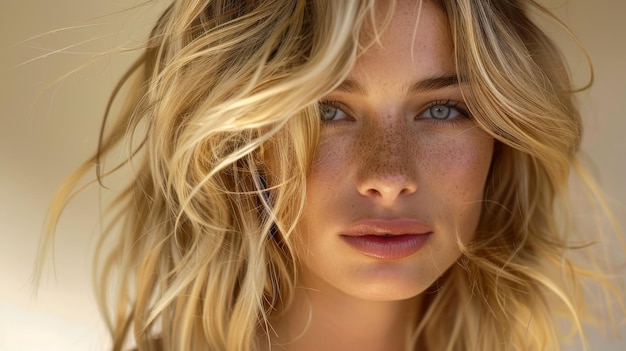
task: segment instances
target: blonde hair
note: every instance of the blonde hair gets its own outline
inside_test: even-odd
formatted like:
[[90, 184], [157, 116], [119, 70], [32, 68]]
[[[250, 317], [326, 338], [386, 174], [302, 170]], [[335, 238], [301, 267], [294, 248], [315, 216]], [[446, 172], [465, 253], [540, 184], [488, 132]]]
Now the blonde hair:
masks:
[[[129, 164], [135, 173], [131, 183], [113, 203], [112, 226], [124, 223], [117, 237], [112, 229], [104, 230], [98, 258], [101, 262], [100, 290], [103, 309], [108, 310], [107, 285], [117, 281], [113, 314], [107, 317], [116, 350], [121, 350], [132, 333], [140, 350], [255, 350], [268, 340], [269, 318], [283, 311], [293, 297], [297, 260], [292, 249], [291, 235], [303, 209], [307, 170], [316, 148], [319, 126], [318, 101], [344, 79], [367, 43], [359, 43], [360, 28], [375, 18], [376, 1], [204, 1], [175, 1], [157, 22], [145, 51], [121, 81], [111, 101], [126, 84], [135, 80], [126, 108], [108, 135], [102, 137], [98, 152], [67, 180], [54, 204], [43, 246], [47, 246], [62, 209], [80, 178], [95, 164], [99, 180]], [[481, 221], [474, 241], [462, 247], [463, 257], [425, 295], [424, 317], [415, 333], [415, 340], [433, 350], [559, 350], [561, 338], [553, 313], [563, 306], [580, 334], [585, 305], [578, 293], [578, 275], [594, 275], [567, 258], [572, 245], [557, 215], [567, 189], [570, 166], [575, 164], [582, 134], [581, 119], [573, 103], [567, 69], [554, 44], [528, 17], [529, 8], [544, 10], [532, 1], [496, 1], [442, 0], [438, 3], [446, 10], [453, 35], [457, 73], [461, 81], [471, 83], [462, 91], [475, 121], [498, 141], [487, 184]], [[105, 175], [100, 168], [103, 159], [124, 143], [130, 147], [128, 159]]]

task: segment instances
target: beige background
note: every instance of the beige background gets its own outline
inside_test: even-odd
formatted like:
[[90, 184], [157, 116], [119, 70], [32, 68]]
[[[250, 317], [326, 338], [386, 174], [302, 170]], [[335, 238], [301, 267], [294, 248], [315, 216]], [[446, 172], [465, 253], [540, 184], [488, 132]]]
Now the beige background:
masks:
[[[121, 47], [131, 47], [144, 38], [156, 16], [165, 3], [160, 1], [140, 9], [104, 16], [132, 6], [139, 1], [51, 0], [0, 0], [0, 342], [0, 350], [104, 350], [106, 344], [91, 290], [90, 256], [98, 226], [97, 194], [93, 190], [79, 196], [60, 224], [56, 252], [56, 277], [49, 269], [38, 297], [32, 297], [29, 282], [38, 239], [47, 205], [57, 184], [94, 149], [104, 104], [115, 82], [134, 54], [104, 55], [89, 66], [72, 75], [61, 78], [98, 53]], [[587, 124], [584, 148], [596, 164], [596, 173], [621, 224], [626, 226], [626, 134], [626, 21], [622, 18], [626, 10], [626, 2], [619, 0], [544, 0], [578, 35], [591, 56], [596, 68], [596, 82], [592, 90], [580, 95]], [[555, 28], [551, 27], [566, 51], [580, 83], [589, 75], [582, 57], [571, 41]], [[592, 333], [593, 350], [624, 350], [626, 327], [622, 320], [622, 341]], [[582, 209], [581, 217], [587, 217]]]

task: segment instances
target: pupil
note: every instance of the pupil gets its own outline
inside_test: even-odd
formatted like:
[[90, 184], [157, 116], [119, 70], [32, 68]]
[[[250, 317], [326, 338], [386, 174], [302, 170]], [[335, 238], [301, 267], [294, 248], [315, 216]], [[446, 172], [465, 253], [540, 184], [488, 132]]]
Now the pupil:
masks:
[[438, 106], [433, 106], [431, 109], [431, 116], [436, 119], [444, 119], [449, 117], [450, 113], [450, 108], [446, 106], [442, 105], [436, 105]]

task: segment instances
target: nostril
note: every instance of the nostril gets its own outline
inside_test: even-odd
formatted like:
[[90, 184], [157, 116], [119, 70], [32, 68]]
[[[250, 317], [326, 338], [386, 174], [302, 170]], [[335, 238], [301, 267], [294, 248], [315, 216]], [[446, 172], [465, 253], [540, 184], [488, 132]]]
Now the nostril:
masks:
[[372, 174], [361, 182], [359, 191], [364, 195], [376, 198], [380, 198], [393, 201], [398, 197], [408, 195], [415, 192], [417, 189], [417, 185], [413, 178], [406, 175], [378, 175]]
[[411, 193], [415, 191], [414, 190], [407, 188], [405, 188], [400, 191], [400, 195], [406, 195]]

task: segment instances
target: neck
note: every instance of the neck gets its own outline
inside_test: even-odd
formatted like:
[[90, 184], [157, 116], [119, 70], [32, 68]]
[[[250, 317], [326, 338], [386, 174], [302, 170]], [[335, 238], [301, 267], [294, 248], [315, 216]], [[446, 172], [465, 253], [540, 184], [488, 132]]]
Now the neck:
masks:
[[414, 347], [410, 341], [418, 319], [421, 297], [398, 301], [364, 301], [338, 292], [326, 293], [309, 289], [298, 289], [293, 304], [272, 325], [275, 332], [272, 336], [272, 350], [297, 350], [301, 351], [320, 350], [406, 351]]

